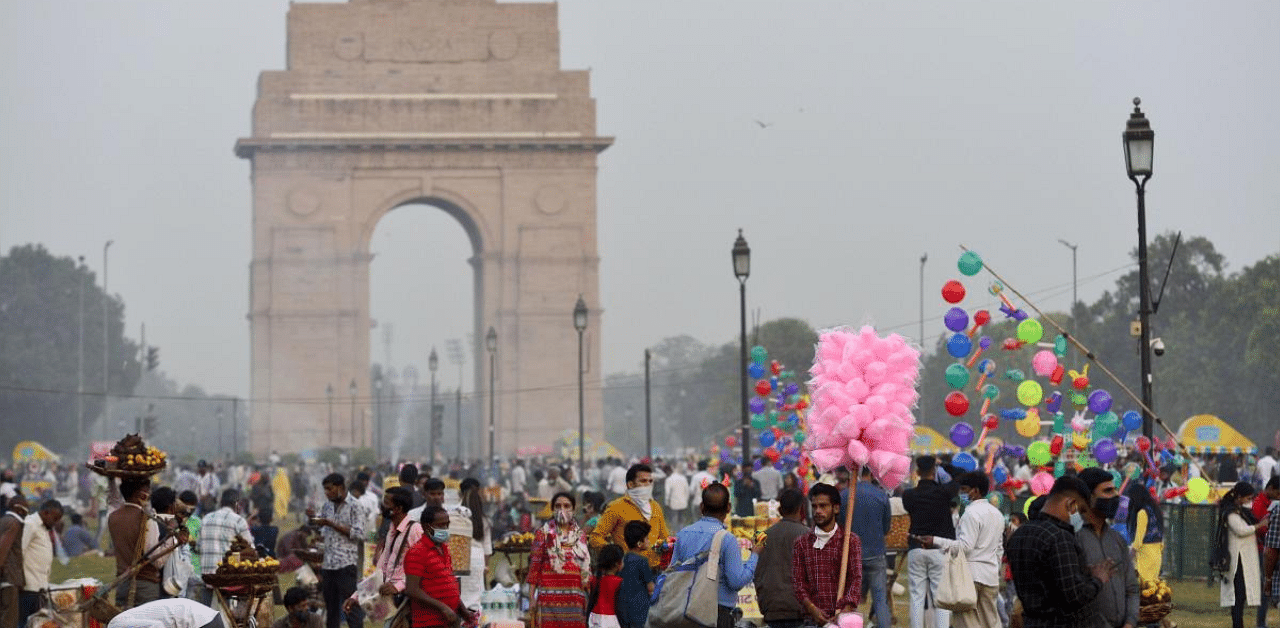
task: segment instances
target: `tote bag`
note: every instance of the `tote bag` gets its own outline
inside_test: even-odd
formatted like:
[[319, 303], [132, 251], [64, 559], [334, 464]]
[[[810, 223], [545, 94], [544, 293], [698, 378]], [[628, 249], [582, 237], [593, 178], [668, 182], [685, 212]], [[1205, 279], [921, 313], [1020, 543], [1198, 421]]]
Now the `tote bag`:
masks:
[[721, 546], [728, 530], [720, 530], [714, 536], [709, 550], [678, 564], [672, 565], [661, 575], [655, 586], [655, 603], [651, 606], [646, 627], [651, 628], [714, 628], [717, 624], [718, 602], [718, 570]]
[[977, 603], [975, 583], [972, 578], [965, 553], [957, 550], [944, 552], [946, 562], [935, 602], [939, 608], [955, 612], [961, 612], [974, 609]]

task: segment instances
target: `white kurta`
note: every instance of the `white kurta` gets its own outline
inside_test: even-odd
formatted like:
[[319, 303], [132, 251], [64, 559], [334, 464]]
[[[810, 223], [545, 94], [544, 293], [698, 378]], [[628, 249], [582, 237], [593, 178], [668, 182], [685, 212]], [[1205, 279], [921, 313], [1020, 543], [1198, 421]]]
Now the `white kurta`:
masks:
[[1220, 606], [1227, 607], [1233, 606], [1235, 601], [1234, 579], [1237, 566], [1242, 566], [1246, 588], [1246, 606], [1259, 606], [1261, 597], [1261, 572], [1255, 538], [1255, 528], [1245, 522], [1239, 514], [1233, 513], [1227, 517], [1228, 538], [1227, 547], [1230, 558], [1230, 568], [1221, 584], [1220, 595]]

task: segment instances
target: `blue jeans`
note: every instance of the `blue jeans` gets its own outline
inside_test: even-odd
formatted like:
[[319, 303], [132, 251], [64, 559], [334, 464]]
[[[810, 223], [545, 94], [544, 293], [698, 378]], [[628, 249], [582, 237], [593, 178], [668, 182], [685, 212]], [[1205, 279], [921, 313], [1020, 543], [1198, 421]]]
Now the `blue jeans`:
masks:
[[874, 627], [879, 628], [892, 628], [891, 610], [887, 598], [887, 563], [886, 556], [882, 554], [874, 557], [862, 557], [862, 568], [861, 597], [865, 599], [869, 590], [871, 594], [871, 607], [868, 615], [874, 617]]

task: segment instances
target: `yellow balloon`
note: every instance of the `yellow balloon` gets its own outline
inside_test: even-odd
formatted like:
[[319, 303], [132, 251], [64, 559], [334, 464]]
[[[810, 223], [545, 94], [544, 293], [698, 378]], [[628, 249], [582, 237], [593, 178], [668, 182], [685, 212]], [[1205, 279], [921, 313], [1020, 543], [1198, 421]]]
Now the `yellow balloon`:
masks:
[[1043, 390], [1041, 386], [1037, 381], [1031, 380], [1025, 380], [1017, 386], [1016, 394], [1019, 402], [1028, 407], [1039, 405], [1043, 398]]
[[1086, 448], [1089, 442], [1089, 436], [1084, 433], [1077, 432], [1073, 433], [1072, 444], [1075, 449], [1082, 451]]
[[1028, 408], [1025, 418], [1016, 421], [1015, 426], [1018, 434], [1026, 438], [1033, 438], [1038, 435], [1040, 428], [1039, 420], [1040, 420], [1038, 408]]
[[1211, 490], [1210, 484], [1202, 478], [1198, 477], [1189, 480], [1187, 484], [1187, 489], [1186, 498], [1193, 503], [1202, 503], [1208, 498]]

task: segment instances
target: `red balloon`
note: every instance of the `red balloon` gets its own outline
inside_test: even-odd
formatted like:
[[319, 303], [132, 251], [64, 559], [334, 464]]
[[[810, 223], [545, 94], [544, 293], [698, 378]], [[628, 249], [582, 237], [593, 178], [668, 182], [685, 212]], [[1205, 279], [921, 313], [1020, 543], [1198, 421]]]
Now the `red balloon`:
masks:
[[1050, 376], [1050, 382], [1056, 386], [1060, 384], [1065, 374], [1065, 368], [1060, 364], [1055, 367]]
[[987, 324], [990, 320], [990, 314], [988, 310], [980, 310], [975, 313], [973, 318], [975, 323], [978, 325], [983, 325]]
[[957, 303], [964, 299], [966, 292], [962, 284], [956, 280], [950, 280], [942, 287], [942, 295], [945, 301], [949, 303]]
[[969, 401], [965, 395], [959, 391], [953, 391], [946, 396], [944, 400], [945, 409], [952, 416], [960, 416], [966, 413], [969, 408]]
[[1151, 441], [1147, 436], [1141, 436], [1136, 439], [1135, 443], [1140, 452], [1144, 453], [1148, 452], [1151, 448]]
[[724, 441], [724, 442], [727, 447], [734, 447], [737, 445], [737, 441], [736, 437], [732, 436], [727, 436]]
[[781, 371], [781, 366], [777, 360], [773, 360], [771, 363], [771, 371], [772, 375], [776, 376], [780, 375]]
[[783, 432], [781, 428], [777, 426], [772, 426], [771, 430], [775, 437], [776, 438], [780, 438], [783, 436]]
[[1089, 380], [1087, 376], [1082, 376], [1074, 378], [1072, 382], [1073, 387], [1079, 390], [1083, 390], [1089, 387]]
[[997, 429], [999, 422], [998, 417], [994, 414], [989, 414], [984, 417], [983, 424], [985, 428], [989, 430], [993, 430]]
[[1056, 456], [1060, 454], [1064, 444], [1064, 440], [1062, 435], [1055, 435], [1052, 439], [1050, 445], [1050, 450], [1052, 455]]
[[808, 402], [801, 398], [796, 404], [795, 408], [801, 410], [805, 409], [809, 406]]
[[775, 447], [771, 446], [766, 448], [763, 452], [764, 456], [771, 461], [776, 461], [780, 457], [780, 453]]
[[759, 380], [755, 386], [755, 392], [762, 397], [768, 397], [772, 390], [772, 387], [769, 381], [765, 380]]

